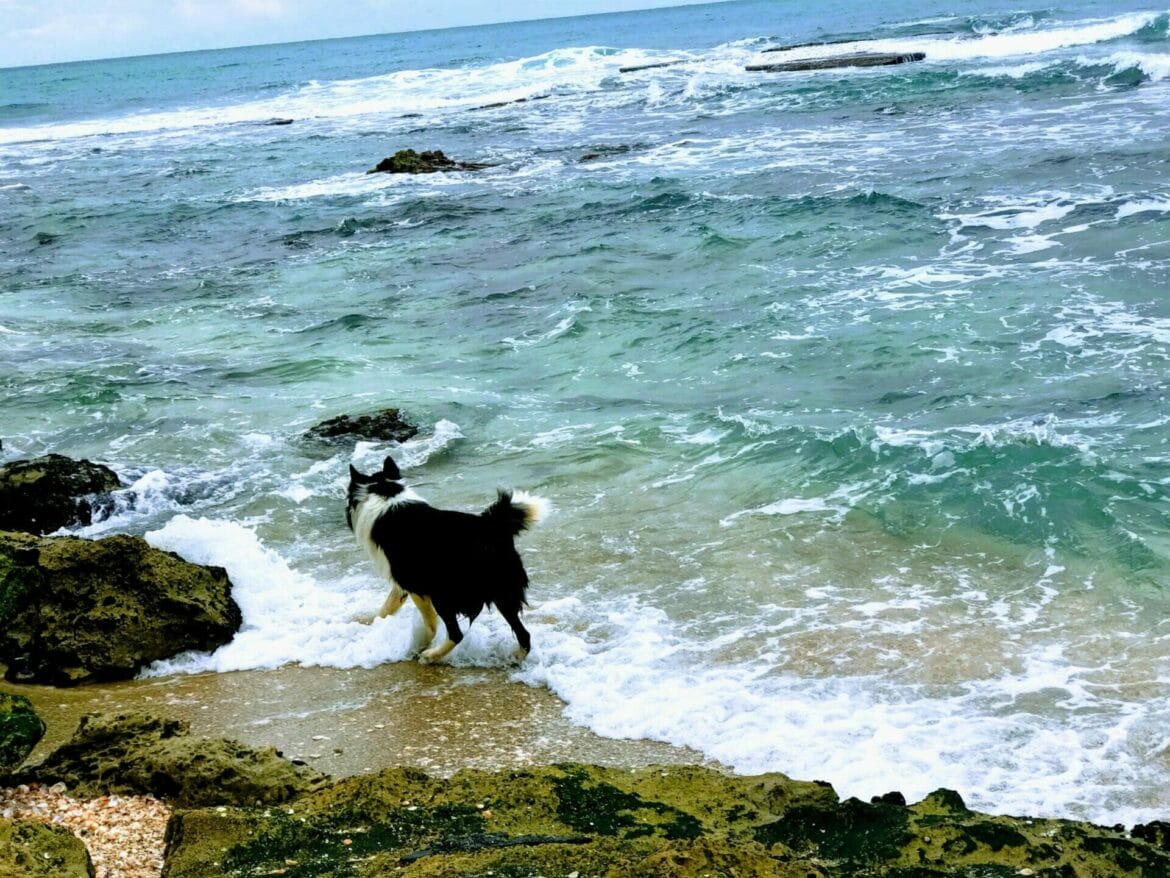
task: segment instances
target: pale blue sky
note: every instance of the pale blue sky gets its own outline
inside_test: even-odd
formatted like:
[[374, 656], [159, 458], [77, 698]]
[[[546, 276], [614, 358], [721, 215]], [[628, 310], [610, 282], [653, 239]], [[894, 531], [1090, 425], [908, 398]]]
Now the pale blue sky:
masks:
[[35, 0], [0, 0], [0, 67], [369, 34], [681, 5], [707, 0], [498, 0], [274, 0]]

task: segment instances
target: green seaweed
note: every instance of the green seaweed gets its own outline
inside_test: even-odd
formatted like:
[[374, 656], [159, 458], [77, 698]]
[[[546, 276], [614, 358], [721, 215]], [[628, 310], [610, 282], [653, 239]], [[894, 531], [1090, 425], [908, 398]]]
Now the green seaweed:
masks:
[[[657, 829], [668, 839], [694, 839], [703, 834], [702, 824], [697, 818], [667, 804], [648, 800], [603, 782], [595, 782], [586, 786], [587, 773], [578, 768], [565, 768], [564, 776], [553, 781], [554, 790], [558, 798], [557, 817], [566, 825], [579, 832], [633, 839], [653, 835]], [[660, 822], [652, 822], [646, 813], [668, 818]]]
[[776, 821], [756, 828], [755, 839], [766, 846], [780, 843], [800, 853], [814, 848], [820, 857], [858, 865], [897, 859], [904, 846], [912, 841], [907, 810], [899, 806], [865, 803], [855, 798], [851, 798], [830, 809], [806, 806], [793, 808]]

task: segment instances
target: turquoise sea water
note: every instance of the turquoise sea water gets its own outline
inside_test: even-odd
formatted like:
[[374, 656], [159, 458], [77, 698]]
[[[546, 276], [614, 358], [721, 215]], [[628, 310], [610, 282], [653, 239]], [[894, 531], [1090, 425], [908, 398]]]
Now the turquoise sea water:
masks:
[[[56, 452], [108, 462], [131, 484], [116, 515], [83, 533], [136, 532], [196, 560], [228, 566], [245, 612], [245, 630], [216, 654], [186, 656], [153, 672], [274, 667], [289, 662], [354, 667], [409, 659], [413, 610], [367, 627], [351, 620], [378, 607], [384, 591], [343, 525], [346, 470], [394, 455], [424, 497], [459, 509], [485, 506], [497, 486], [517, 485], [550, 498], [558, 513], [520, 544], [532, 574], [533, 654], [513, 678], [557, 693], [572, 720], [606, 735], [657, 739], [694, 747], [736, 769], [827, 778], [846, 796], [955, 787], [976, 807], [1127, 822], [1170, 815], [1170, 422], [1166, 401], [1170, 344], [1170, 11], [1134, 1], [1027, 8], [1011, 3], [826, 4], [748, 1], [521, 24], [0, 70], [0, 461]], [[405, 446], [319, 447], [298, 438], [319, 419], [398, 404], [423, 430]], [[803, 56], [921, 50], [926, 60], [897, 67], [792, 73], [747, 73], [745, 64]], [[489, 169], [416, 178], [365, 174], [379, 159], [401, 148], [436, 149]], [[450, 660], [459, 667], [506, 665], [511, 643], [499, 617], [486, 617]], [[832, 44], [764, 54], [769, 47], [816, 41]]]

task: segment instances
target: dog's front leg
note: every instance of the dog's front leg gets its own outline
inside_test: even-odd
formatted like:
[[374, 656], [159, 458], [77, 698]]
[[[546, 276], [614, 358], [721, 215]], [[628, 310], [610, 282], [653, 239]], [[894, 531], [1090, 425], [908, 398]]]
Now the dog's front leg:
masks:
[[429, 645], [436, 635], [438, 622], [438, 616], [429, 597], [411, 593], [410, 597], [419, 612], [424, 631], [419, 632], [411, 651], [416, 655]]
[[378, 612], [378, 617], [383, 618], [395, 614], [403, 605], [407, 597], [407, 592], [402, 589], [396, 582], [392, 581], [391, 591], [389, 595]]
[[424, 663], [433, 663], [442, 659], [463, 639], [463, 635], [458, 625], [454, 612], [441, 610], [440, 614], [447, 630], [447, 639], [440, 645], [424, 651], [419, 658]]

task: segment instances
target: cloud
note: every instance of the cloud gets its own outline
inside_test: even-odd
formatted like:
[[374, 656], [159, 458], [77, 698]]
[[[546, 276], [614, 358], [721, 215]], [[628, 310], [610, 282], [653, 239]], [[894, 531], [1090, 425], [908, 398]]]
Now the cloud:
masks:
[[263, 19], [279, 19], [288, 15], [283, 0], [174, 0], [173, 9], [188, 24], [215, 29], [224, 29], [232, 26], [242, 18]]

